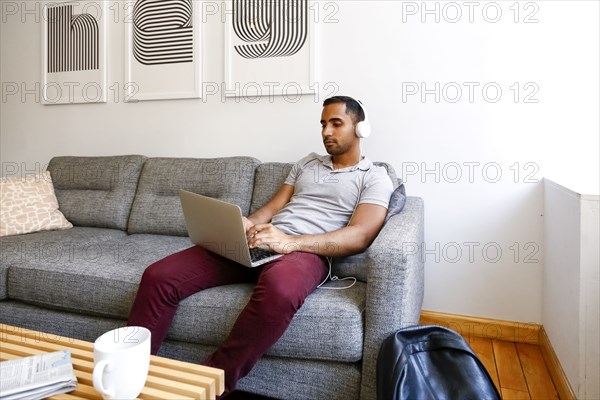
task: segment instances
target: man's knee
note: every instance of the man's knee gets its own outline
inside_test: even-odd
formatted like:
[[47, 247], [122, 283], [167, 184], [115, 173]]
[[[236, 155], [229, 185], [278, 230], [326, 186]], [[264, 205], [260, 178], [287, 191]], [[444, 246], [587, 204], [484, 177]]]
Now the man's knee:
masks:
[[165, 260], [161, 260], [152, 264], [145, 269], [142, 275], [140, 285], [147, 286], [155, 286], [160, 285], [165, 283], [166, 279], [169, 275], [169, 268], [165, 268], [164, 261]]
[[262, 303], [275, 314], [294, 312], [300, 308], [304, 301], [307, 295], [306, 291], [298, 286], [292, 281], [284, 279], [274, 279], [270, 280], [266, 280], [259, 285], [256, 289], [259, 298], [263, 300]]

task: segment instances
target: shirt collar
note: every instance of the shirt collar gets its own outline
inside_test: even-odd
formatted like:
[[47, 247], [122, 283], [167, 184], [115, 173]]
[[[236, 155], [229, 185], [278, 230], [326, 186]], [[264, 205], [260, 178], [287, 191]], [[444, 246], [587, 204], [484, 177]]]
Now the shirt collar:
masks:
[[[367, 157], [363, 156], [359, 162], [353, 166], [348, 167], [341, 169], [333, 171], [336, 172], [350, 172], [355, 171], [359, 169], [363, 171], [367, 171], [371, 168], [373, 164]], [[333, 170], [334, 169], [331, 155], [323, 155], [318, 158], [322, 165], [329, 168]]]

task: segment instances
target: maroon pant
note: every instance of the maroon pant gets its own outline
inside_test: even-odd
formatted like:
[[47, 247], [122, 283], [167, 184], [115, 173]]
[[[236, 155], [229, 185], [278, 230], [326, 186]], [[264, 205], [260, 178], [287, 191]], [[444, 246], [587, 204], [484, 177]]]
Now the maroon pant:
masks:
[[152, 354], [156, 354], [166, 336], [180, 301], [204, 289], [222, 285], [245, 282], [257, 283], [251, 298], [237, 319], [229, 335], [221, 346], [203, 364], [225, 370], [226, 393], [235, 389], [238, 380], [248, 374], [258, 360], [283, 334], [308, 295], [313, 292], [326, 275], [327, 269], [325, 260], [319, 256], [308, 253], [294, 252], [256, 268], [246, 268], [200, 247], [194, 246], [158, 261], [148, 267], [143, 274], [135, 301], [130, 312], [128, 325], [147, 327], [151, 332]]

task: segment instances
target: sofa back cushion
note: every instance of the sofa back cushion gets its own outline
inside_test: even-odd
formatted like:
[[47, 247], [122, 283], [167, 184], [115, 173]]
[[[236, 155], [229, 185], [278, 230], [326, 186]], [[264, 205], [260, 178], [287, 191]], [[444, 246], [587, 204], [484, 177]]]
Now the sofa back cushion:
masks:
[[129, 155], [125, 156], [95, 157], [85, 157], [65, 156], [52, 158], [48, 166], [48, 170], [51, 175], [60, 210], [67, 219], [75, 226], [80, 226], [110, 228], [125, 230], [126, 228], [139, 177], [145, 157], [140, 155]]
[[192, 158], [150, 158], [146, 161], [140, 177], [137, 193], [133, 204], [128, 227], [128, 233], [145, 233], [169, 235], [187, 236], [187, 232], [179, 198], [179, 193], [181, 189], [239, 205], [244, 215], [248, 214], [252, 195], [255, 170], [260, 161], [250, 157], [231, 157], [227, 158], [202, 159]]
[[268, 163], [263, 163], [256, 168], [253, 195], [250, 210], [250, 215], [266, 204], [275, 194], [284, 182], [291, 170], [293, 164], [289, 163], [283, 163], [272, 162]]
[[[259, 165], [256, 169], [254, 189], [250, 211], [251, 214], [267, 203], [277, 191], [284, 182], [290, 171], [293, 164], [289, 163], [279, 163], [272, 162]], [[368, 257], [367, 252], [347, 257], [340, 257], [334, 258], [332, 266], [332, 274], [341, 278], [351, 276], [356, 278], [360, 281], [367, 282], [367, 265]], [[392, 181], [395, 189], [399, 183], [394, 169], [390, 164], [379, 162], [374, 162], [374, 164], [385, 168]]]
[[[251, 214], [266, 204], [275, 194], [284, 182], [288, 175], [294, 163], [287, 163], [269, 162], [259, 165], [256, 169], [254, 188], [250, 210]], [[381, 162], [374, 162], [374, 164], [385, 168], [392, 181], [395, 189], [398, 185], [398, 180], [394, 168], [389, 164]]]
[[399, 180], [393, 167], [393, 166], [385, 162], [379, 162], [377, 161], [373, 163], [378, 166], [383, 167], [385, 168], [392, 181], [394, 189], [396, 189], [399, 185], [401, 181]]

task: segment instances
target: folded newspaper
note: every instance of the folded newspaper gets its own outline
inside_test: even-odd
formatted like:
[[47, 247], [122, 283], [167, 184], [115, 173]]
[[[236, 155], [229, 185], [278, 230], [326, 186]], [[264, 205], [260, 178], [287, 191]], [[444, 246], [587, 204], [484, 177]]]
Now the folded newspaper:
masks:
[[71, 354], [69, 350], [60, 351], [0, 362], [0, 400], [18, 400], [22, 399], [33, 400], [41, 399], [75, 390], [77, 386], [77, 380], [73, 370], [71, 359]]

